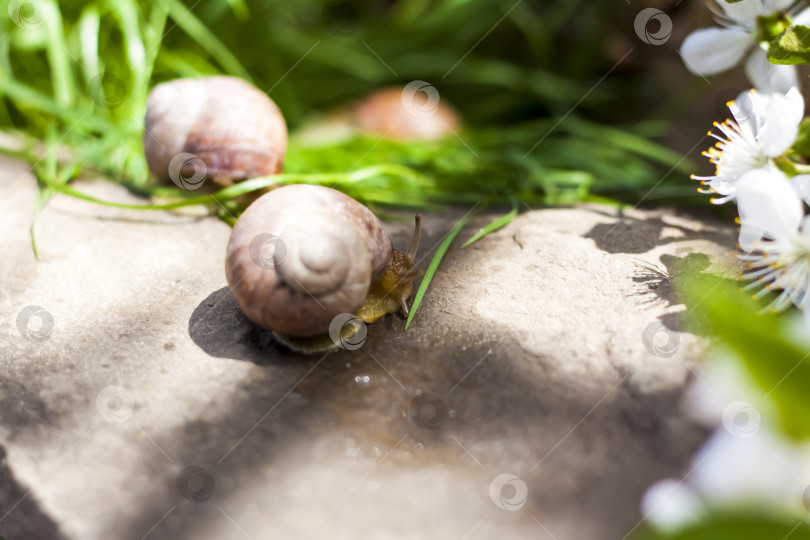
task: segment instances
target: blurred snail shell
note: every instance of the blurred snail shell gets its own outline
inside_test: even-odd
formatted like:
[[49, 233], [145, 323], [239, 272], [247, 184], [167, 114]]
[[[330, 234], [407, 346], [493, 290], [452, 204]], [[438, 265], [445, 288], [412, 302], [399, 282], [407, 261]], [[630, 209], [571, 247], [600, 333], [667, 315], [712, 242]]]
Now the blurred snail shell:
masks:
[[418, 216], [414, 237], [406, 254], [395, 250], [381, 223], [368, 208], [344, 194], [330, 188], [308, 185], [291, 185], [276, 189], [262, 196], [247, 208], [235, 224], [227, 247], [226, 274], [231, 292], [240, 307], [250, 320], [271, 331], [290, 348], [307, 352], [338, 346], [327, 338], [325, 347], [305, 345], [309, 337], [314, 344], [329, 334], [331, 322], [337, 315], [352, 313], [365, 322], [371, 322], [389, 313], [408, 313], [407, 300], [412, 291], [412, 280], [419, 274], [411, 269], [418, 246], [420, 233]]
[[314, 119], [298, 129], [295, 136], [302, 143], [313, 146], [335, 144], [353, 137], [359, 132], [398, 141], [422, 141], [433, 140], [452, 135], [461, 125], [461, 118], [454, 108], [444, 100], [439, 98], [438, 92], [434, 87], [423, 81], [414, 81], [403, 87], [390, 87], [372, 92], [358, 102], [345, 105], [334, 110], [324, 117]]
[[[457, 112], [442, 100], [433, 86], [426, 83], [422, 86], [410, 84], [403, 87], [393, 87], [375, 91], [363, 99], [354, 109], [354, 121], [360, 130], [395, 140], [405, 141], [414, 140], [433, 140], [452, 134], [460, 125], [460, 118]], [[418, 84], [423, 81], [413, 81]]]
[[[211, 178], [230, 181], [275, 174], [281, 171], [287, 146], [287, 129], [282, 115], [275, 103], [264, 93], [242, 79], [224, 76], [216, 76], [197, 79], [179, 79], [157, 85], [149, 95], [145, 120], [144, 151], [150, 171], [158, 178], [177, 181], [170, 173], [171, 161], [181, 154], [193, 154], [205, 164], [206, 175]], [[194, 161], [190, 156], [174, 174], [190, 175], [196, 174]]]

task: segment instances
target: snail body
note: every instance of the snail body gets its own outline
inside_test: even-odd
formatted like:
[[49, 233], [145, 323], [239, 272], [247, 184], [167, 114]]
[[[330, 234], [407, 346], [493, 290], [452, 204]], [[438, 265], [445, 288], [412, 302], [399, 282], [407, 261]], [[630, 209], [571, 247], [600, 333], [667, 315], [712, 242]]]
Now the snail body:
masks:
[[[157, 85], [148, 96], [145, 120], [144, 151], [149, 169], [156, 177], [177, 182], [177, 177], [199, 174], [197, 158], [204, 163], [204, 175], [224, 184], [253, 177], [276, 174], [281, 171], [287, 146], [287, 129], [282, 115], [275, 103], [264, 93], [242, 79], [225, 76], [215, 76], [196, 79], [178, 79]], [[172, 162], [179, 156], [192, 156]]]
[[333, 338], [317, 346], [330, 332], [330, 324], [338, 315], [351, 313], [368, 324], [387, 314], [399, 311], [406, 315], [409, 311], [407, 300], [412, 291], [412, 281], [418, 274], [411, 269], [419, 239], [419, 219], [413, 241], [405, 254], [394, 249], [380, 222], [368, 208], [344, 194], [326, 187], [307, 185], [292, 185], [276, 189], [262, 196], [247, 208], [235, 225], [227, 247], [226, 274], [231, 291], [239, 306], [251, 321], [271, 331], [292, 349], [309, 351], [337, 346]]

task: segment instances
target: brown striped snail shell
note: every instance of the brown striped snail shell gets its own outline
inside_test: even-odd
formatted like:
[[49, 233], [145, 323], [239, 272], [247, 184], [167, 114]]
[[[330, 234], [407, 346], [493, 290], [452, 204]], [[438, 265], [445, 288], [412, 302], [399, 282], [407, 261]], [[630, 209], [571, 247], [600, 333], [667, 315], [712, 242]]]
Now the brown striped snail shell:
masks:
[[[179, 79], [157, 85], [148, 96], [145, 120], [144, 151], [150, 171], [158, 178], [177, 181], [176, 176], [182, 175], [186, 178], [199, 172], [197, 158], [204, 163], [204, 175], [226, 184], [236, 180], [275, 174], [281, 171], [287, 146], [287, 129], [282, 115], [275, 103], [264, 93], [242, 79], [224, 76], [215, 76], [196, 79]], [[191, 189], [198, 187], [183, 185]], [[189, 157], [177, 159], [180, 155]]]
[[247, 208], [235, 224], [227, 247], [226, 274], [231, 293], [242, 310], [251, 321], [273, 332], [284, 343], [293, 349], [309, 352], [335, 346], [334, 339], [323, 341], [330, 331], [330, 325], [337, 316], [349, 313], [368, 323], [390, 313], [409, 311], [407, 300], [412, 291], [412, 280], [420, 274], [411, 269], [417, 251], [420, 233], [418, 215], [414, 237], [406, 253], [395, 250], [381, 223], [368, 208], [344, 194], [330, 188], [308, 185], [291, 185], [276, 189], [262, 196]]

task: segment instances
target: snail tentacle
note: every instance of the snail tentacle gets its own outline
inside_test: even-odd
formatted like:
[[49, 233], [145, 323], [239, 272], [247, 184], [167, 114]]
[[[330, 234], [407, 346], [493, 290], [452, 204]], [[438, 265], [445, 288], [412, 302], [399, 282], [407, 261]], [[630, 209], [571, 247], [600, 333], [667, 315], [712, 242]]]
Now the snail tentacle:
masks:
[[415, 214], [415, 224], [414, 233], [410, 244], [406, 252], [406, 255], [411, 265], [412, 265], [415, 259], [418, 249], [419, 244], [421, 239], [421, 214]]

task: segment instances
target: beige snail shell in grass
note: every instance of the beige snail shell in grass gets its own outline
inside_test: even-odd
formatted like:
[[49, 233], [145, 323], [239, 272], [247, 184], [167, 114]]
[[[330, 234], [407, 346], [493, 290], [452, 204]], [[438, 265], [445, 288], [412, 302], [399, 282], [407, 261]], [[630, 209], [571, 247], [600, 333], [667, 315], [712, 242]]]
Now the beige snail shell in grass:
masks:
[[339, 107], [324, 117], [314, 119], [297, 130], [295, 136], [299, 142], [309, 145], [322, 145], [335, 144], [353, 137], [359, 132], [365, 134], [403, 142], [410, 141], [428, 141], [450, 136], [462, 126], [461, 118], [454, 108], [440, 97], [436, 88], [424, 81], [413, 81], [405, 86], [384, 88], [371, 93], [358, 102]]
[[287, 146], [287, 130], [283, 116], [273, 101], [264, 93], [242, 79], [224, 76], [215, 76], [196, 79], [179, 79], [157, 85], [149, 95], [145, 119], [144, 152], [150, 171], [158, 178], [184, 183], [180, 186], [191, 190], [199, 187], [206, 176], [226, 185], [237, 180], [275, 174], [281, 171]]
[[330, 188], [308, 185], [290, 185], [268, 192], [248, 207], [235, 224], [227, 247], [226, 274], [231, 293], [242, 310], [251, 321], [273, 332], [280, 341], [294, 350], [312, 352], [336, 347], [340, 344], [330, 332], [330, 326], [339, 315], [352, 314], [368, 324], [389, 313], [408, 314], [413, 279], [421, 274], [412, 269], [420, 237], [420, 216], [416, 217], [414, 236], [406, 253], [395, 250], [379, 220], [368, 208], [346, 195]]
[[414, 81], [403, 87], [393, 87], [375, 91], [363, 99], [354, 109], [354, 122], [361, 131], [400, 141], [431, 140], [447, 136], [453, 133], [461, 124], [459, 115], [453, 108], [440, 98], [437, 90], [431, 85], [423, 81]]

